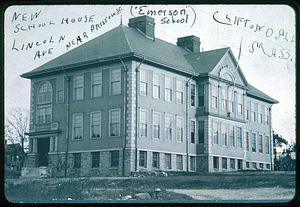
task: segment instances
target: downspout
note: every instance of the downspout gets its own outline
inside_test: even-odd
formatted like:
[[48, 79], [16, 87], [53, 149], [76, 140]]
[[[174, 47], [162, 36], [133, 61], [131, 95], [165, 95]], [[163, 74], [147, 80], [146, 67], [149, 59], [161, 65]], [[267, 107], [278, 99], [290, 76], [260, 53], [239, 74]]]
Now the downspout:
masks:
[[124, 72], [124, 87], [123, 106], [124, 110], [123, 108], [123, 133], [124, 138], [122, 140], [123, 150], [122, 169], [122, 175], [124, 178], [125, 174], [125, 157], [126, 133], [126, 115], [127, 95], [127, 71], [128, 71], [127, 67], [122, 60], [120, 56], [119, 57], [119, 58], [124, 68], [123, 70]]
[[136, 67], [136, 115], [135, 119], [136, 118], [135, 122], [136, 126], [135, 135], [135, 171], [137, 171], [138, 167], [137, 149], [138, 144], [137, 139], [138, 141], [138, 105], [139, 89], [139, 69], [142, 63], [144, 62], [145, 58], [144, 56], [143, 59], [141, 63]]
[[62, 69], [65, 72], [67, 84], [67, 99], [66, 101], [67, 105], [66, 122], [66, 145], [65, 162], [65, 177], [67, 177], [67, 173], [68, 157], [68, 153], [69, 137], [69, 108], [70, 102], [69, 104], [70, 94], [69, 90], [70, 86], [70, 78], [66, 72], [63, 66]]
[[271, 108], [273, 104], [271, 104], [271, 106], [269, 108], [269, 124], [270, 138], [269, 143], [270, 141], [270, 158], [271, 164], [270, 168], [271, 166], [271, 171], [274, 170], [274, 166], [273, 153], [273, 147], [274, 149], [273, 142], [273, 138], [274, 140], [272, 131], [271, 118]]

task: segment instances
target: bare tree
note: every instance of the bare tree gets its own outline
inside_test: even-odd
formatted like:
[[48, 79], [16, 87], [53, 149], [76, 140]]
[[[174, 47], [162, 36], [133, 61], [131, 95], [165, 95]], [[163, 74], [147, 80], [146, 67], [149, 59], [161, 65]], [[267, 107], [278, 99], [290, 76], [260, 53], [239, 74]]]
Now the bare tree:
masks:
[[20, 162], [21, 167], [23, 166], [25, 155], [24, 149], [26, 144], [28, 140], [26, 135], [24, 134], [29, 131], [28, 130], [29, 126], [29, 112], [26, 110], [19, 108], [14, 108], [7, 112], [5, 116], [5, 139], [9, 140], [12, 144], [20, 143], [22, 151], [21, 160], [21, 164]]

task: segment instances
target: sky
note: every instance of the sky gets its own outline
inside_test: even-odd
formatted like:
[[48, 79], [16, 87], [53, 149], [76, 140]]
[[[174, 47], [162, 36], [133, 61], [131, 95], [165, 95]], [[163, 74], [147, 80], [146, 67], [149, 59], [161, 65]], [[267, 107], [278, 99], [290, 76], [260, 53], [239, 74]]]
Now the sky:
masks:
[[[239, 64], [246, 79], [250, 84], [280, 102], [272, 106], [272, 122], [274, 131], [281, 135], [291, 143], [295, 138], [295, 63], [296, 59], [295, 50], [295, 11], [287, 5], [169, 5], [86, 5], [40, 6], [12, 6], [7, 8], [5, 12], [4, 32], [5, 106], [5, 111], [20, 107], [29, 110], [30, 104], [30, 80], [21, 78], [21, 74], [26, 73], [116, 27], [121, 23], [127, 26], [130, 18], [148, 14], [155, 19], [155, 37], [176, 44], [177, 38], [192, 35], [198, 36], [201, 42], [200, 51], [206, 51], [226, 47], [230, 47], [237, 60], [241, 48]], [[101, 24], [104, 20], [105, 24]]]

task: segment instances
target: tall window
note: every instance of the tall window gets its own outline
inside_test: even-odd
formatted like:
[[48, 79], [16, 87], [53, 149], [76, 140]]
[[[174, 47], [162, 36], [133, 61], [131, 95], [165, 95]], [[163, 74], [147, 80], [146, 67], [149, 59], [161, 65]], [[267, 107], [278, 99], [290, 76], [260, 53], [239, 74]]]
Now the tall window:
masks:
[[110, 167], [118, 167], [119, 165], [119, 151], [110, 151]]
[[230, 146], [234, 147], [235, 145], [235, 133], [234, 126], [230, 126]]
[[101, 136], [101, 112], [91, 112], [91, 138], [100, 138]]
[[212, 106], [211, 104], [212, 108], [217, 108], [218, 102], [217, 96], [218, 92], [218, 90], [217, 86], [212, 85], [211, 88], [212, 86], [212, 93], [211, 100]]
[[92, 92], [92, 98], [101, 97], [102, 93], [102, 72], [96, 72], [91, 74], [92, 84], [91, 88]]
[[140, 136], [143, 137], [147, 137], [147, 111], [141, 110], [140, 113]]
[[256, 152], [256, 134], [254, 133], [252, 133], [252, 138], [251, 136], [252, 140], [251, 143], [252, 141], [252, 152]]
[[262, 120], [262, 106], [260, 105], [258, 105], [258, 123], [263, 123]]
[[165, 100], [168, 101], [172, 101], [172, 79], [169, 77], [165, 76]]
[[64, 78], [58, 78], [56, 81], [56, 95], [57, 95], [56, 99], [57, 103], [61, 103], [64, 102]]
[[269, 115], [268, 107], [265, 107], [265, 124], [267, 124], [268, 126], [269, 122], [269, 117], [268, 113]]
[[42, 84], [39, 89], [38, 96], [38, 104], [51, 103], [52, 101], [52, 87], [50, 83], [48, 82], [46, 82]]
[[168, 140], [172, 140], [172, 116], [170, 115], [165, 115], [165, 139]]
[[75, 76], [74, 81], [74, 100], [82, 100], [84, 95], [83, 96], [84, 92], [84, 75], [78, 75], [80, 76]]
[[199, 85], [198, 88], [198, 105], [199, 107], [204, 106], [204, 85]]
[[176, 99], [177, 103], [182, 104], [183, 104], [183, 89], [184, 91], [183, 85], [183, 81], [177, 80], [176, 83]]
[[251, 103], [251, 121], [254, 122], [256, 121], [255, 105], [252, 101]]
[[111, 137], [115, 137], [120, 136], [120, 109], [111, 109], [110, 112], [110, 135]]
[[143, 95], [148, 95], [148, 84], [147, 77], [148, 79], [147, 72], [149, 71], [141, 70], [140, 73], [140, 94]]
[[153, 113], [153, 138], [160, 138], [160, 113], [154, 112]]
[[248, 152], [250, 148], [249, 147], [250, 143], [249, 145], [249, 132], [246, 132], [246, 149]]
[[77, 169], [81, 168], [81, 153], [75, 153], [74, 156], [74, 168]]
[[227, 169], [227, 158], [222, 158], [222, 167], [223, 169]]
[[147, 167], [147, 152], [145, 151], [140, 151], [139, 156], [139, 166], [143, 167]]
[[74, 140], [78, 140], [83, 139], [83, 114], [74, 114], [73, 117], [73, 138]]
[[259, 153], [263, 153], [263, 136], [259, 134], [258, 139], [258, 149]]
[[190, 133], [192, 134], [190, 135], [191, 137], [191, 143], [195, 143], [195, 129], [196, 131], [195, 126], [195, 121], [191, 120], [190, 125], [191, 123], [191, 130], [190, 128], [191, 132]]
[[227, 111], [227, 90], [224, 88], [222, 88], [221, 91], [222, 101], [221, 110], [223, 111]]
[[121, 94], [121, 69], [112, 69], [111, 72], [111, 95], [116, 95]]
[[256, 169], [257, 167], [257, 163], [256, 162], [252, 162], [252, 168]]
[[196, 157], [194, 156], [190, 156], [190, 170], [192, 171], [196, 171]]
[[199, 140], [199, 144], [204, 143], [204, 121], [200, 121], [198, 122], [198, 126]]
[[176, 120], [176, 133], [177, 141], [179, 142], [183, 142], [183, 118], [179, 117], [177, 117]]
[[246, 120], [249, 120], [249, 105], [247, 100], [245, 103], [246, 112], [245, 116]]
[[153, 98], [155, 98], [159, 99], [160, 97], [160, 76], [159, 74], [153, 73]]
[[241, 127], [237, 127], [237, 147], [242, 148], [242, 142], [243, 144], [242, 139], [242, 128]]
[[190, 102], [191, 106], [195, 106], [195, 96], [196, 94], [195, 89], [195, 85], [193, 84], [191, 84], [191, 104]]
[[230, 167], [231, 169], [235, 169], [235, 159], [232, 159], [231, 157], [230, 162]]
[[269, 154], [270, 152], [270, 143], [269, 136], [265, 136], [265, 150], [266, 154]]
[[159, 168], [159, 153], [157, 152], [153, 152], [152, 157], [152, 167], [157, 168]]
[[227, 145], [227, 132], [226, 125], [225, 124], [221, 124], [222, 138], [222, 145], [228, 146]]
[[176, 166], [177, 170], [183, 170], [183, 159], [182, 155], [176, 155]]
[[215, 122], [213, 122], [213, 143], [215, 144], [219, 144], [218, 130], [219, 124]]
[[234, 102], [233, 104], [234, 100], [234, 93], [232, 88], [228, 90], [228, 103], [229, 107], [228, 111], [230, 112], [234, 112]]
[[51, 122], [52, 112], [52, 106], [50, 105], [45, 105], [43, 106], [38, 106], [37, 109], [37, 114], [38, 118], [37, 123], [41, 124], [44, 123], [49, 123]]
[[171, 154], [167, 154], [166, 152], [165, 157], [165, 168], [167, 169], [171, 169]]
[[238, 104], [237, 102], [238, 106], [237, 104], [238, 109], [237, 107], [238, 111], [238, 114], [241, 115], [243, 110], [243, 107], [242, 102], [243, 104], [242, 99], [242, 94], [238, 94]]
[[215, 157], [214, 155], [213, 160], [213, 168], [218, 169], [219, 169], [219, 157]]
[[91, 153], [92, 159], [92, 168], [98, 168], [99, 167], [100, 159], [100, 152], [93, 152]]

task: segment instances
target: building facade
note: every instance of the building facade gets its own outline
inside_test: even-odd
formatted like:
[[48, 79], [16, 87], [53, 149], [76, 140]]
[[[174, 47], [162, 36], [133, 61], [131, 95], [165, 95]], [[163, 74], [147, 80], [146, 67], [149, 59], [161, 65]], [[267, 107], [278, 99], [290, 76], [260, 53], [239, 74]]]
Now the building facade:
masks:
[[21, 76], [31, 80], [31, 105], [28, 158], [26, 164], [27, 168], [47, 167], [53, 176], [128, 176], [133, 172], [139, 170], [187, 171], [200, 172], [232, 171], [246, 169], [272, 170], [272, 159], [271, 106], [278, 102], [252, 86], [247, 82], [230, 48], [224, 48], [200, 53], [200, 38], [192, 36], [178, 38], [176, 46], [155, 37], [155, 23], [153, 18], [146, 16], [129, 19], [129, 27], [121, 25], [94, 39]]

